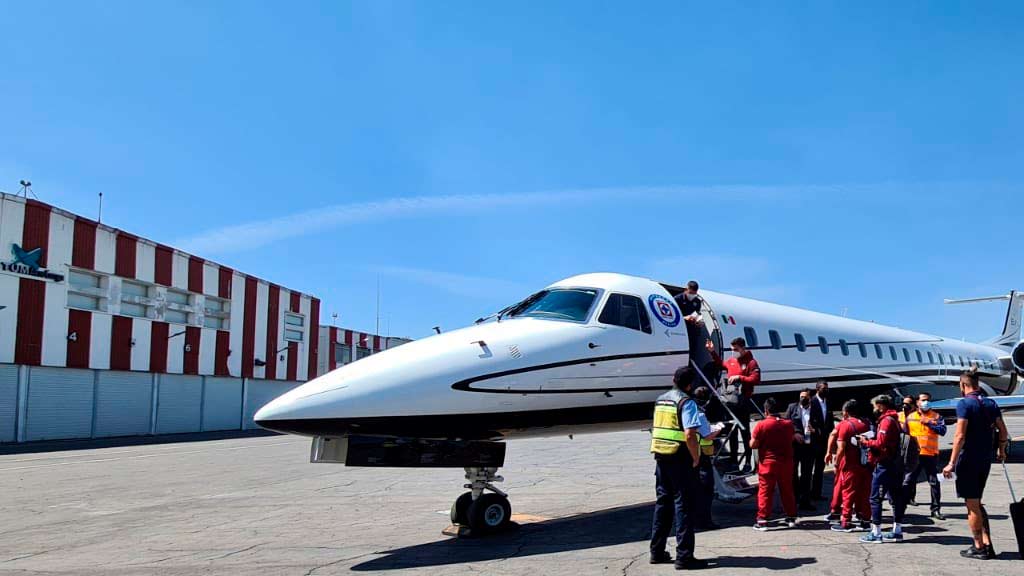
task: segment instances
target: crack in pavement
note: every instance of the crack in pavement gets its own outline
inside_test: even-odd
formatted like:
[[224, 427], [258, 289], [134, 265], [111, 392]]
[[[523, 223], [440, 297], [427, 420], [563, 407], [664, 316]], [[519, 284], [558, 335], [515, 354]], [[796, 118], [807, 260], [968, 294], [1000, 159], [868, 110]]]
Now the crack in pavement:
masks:
[[378, 552], [371, 552], [351, 557], [348, 557], [315, 566], [306, 572], [303, 576], [312, 576], [315, 571], [347, 561], [356, 560], [368, 556], [379, 554]]
[[633, 568], [633, 566], [648, 552], [644, 552], [634, 557], [623, 567], [621, 572], [622, 576], [627, 576], [629, 570]]

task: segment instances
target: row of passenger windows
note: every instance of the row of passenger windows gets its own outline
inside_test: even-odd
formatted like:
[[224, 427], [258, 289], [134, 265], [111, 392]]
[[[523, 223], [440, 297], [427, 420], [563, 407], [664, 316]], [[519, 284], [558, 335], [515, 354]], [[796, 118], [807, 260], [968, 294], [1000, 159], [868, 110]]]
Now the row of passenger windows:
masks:
[[[869, 358], [869, 346], [874, 356], [881, 360], [888, 358], [893, 361], [916, 362], [922, 364], [935, 364], [937, 359], [939, 365], [947, 365], [947, 357], [942, 353], [910, 348], [891, 345], [856, 343], [849, 343], [844, 339], [839, 339], [837, 343], [829, 343], [825, 337], [819, 335], [815, 344], [808, 345], [805, 336], [800, 333], [794, 333], [795, 347], [801, 352], [805, 352], [808, 347], [817, 346], [822, 354], [829, 354], [832, 347], [838, 347], [841, 354], [848, 357], [851, 353], [851, 348], [855, 348], [862, 358]], [[993, 369], [997, 367], [995, 363], [979, 359], [948, 354], [948, 365], [966, 367], [972, 364]], [[758, 332], [751, 327], [744, 327], [744, 338], [748, 346], [756, 349], [759, 345]], [[780, 350], [783, 346], [782, 337], [777, 330], [769, 329], [768, 334], [771, 348]]]

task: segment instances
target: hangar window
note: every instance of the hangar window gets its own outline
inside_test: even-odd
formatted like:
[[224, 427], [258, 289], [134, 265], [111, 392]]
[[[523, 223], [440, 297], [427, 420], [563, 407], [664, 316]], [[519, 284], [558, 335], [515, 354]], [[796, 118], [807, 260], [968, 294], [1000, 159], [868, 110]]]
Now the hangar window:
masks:
[[922, 363], [924, 362], [922, 352], [919, 350], [915, 349], [916, 358], [918, 363]]
[[356, 360], [359, 360], [368, 356], [371, 355], [371, 351], [369, 348], [361, 347], [356, 347]]
[[206, 296], [203, 304], [204, 314], [204, 319], [203, 323], [205, 327], [221, 330], [225, 330], [229, 329], [230, 321], [230, 304], [228, 300], [223, 299], [210, 296]]
[[882, 346], [879, 344], [875, 344], [874, 347], [876, 355], [878, 359], [884, 359], [884, 356]]
[[744, 338], [746, 342], [748, 348], [756, 348], [758, 345], [758, 339], [757, 334], [755, 329], [751, 327], [744, 327]]
[[782, 340], [780, 334], [775, 330], [769, 330], [769, 335], [772, 347], [772, 348], [777, 350], [782, 348]]
[[106, 278], [98, 274], [72, 269], [68, 275], [68, 288], [67, 307], [72, 308], [97, 311], [106, 310]]
[[153, 302], [150, 298], [150, 285], [144, 283], [123, 279], [121, 281], [121, 295], [120, 312], [122, 315], [143, 318], [156, 316], [148, 313]]
[[283, 336], [286, 341], [303, 342], [305, 320], [305, 316], [298, 314], [287, 312], [284, 315], [284, 334]]
[[893, 346], [889, 346], [890, 356], [893, 361], [897, 361], [898, 359], [896, 348]]
[[805, 338], [802, 334], [798, 333], [794, 333], [795, 342], [797, 349], [801, 352], [806, 352], [806, 342]]
[[847, 341], [843, 339], [839, 339], [839, 344], [841, 352], [844, 356], [848, 356], [849, 354], [849, 347]]
[[867, 348], [865, 344], [863, 343], [859, 343], [857, 344], [859, 351], [859, 352], [862, 358], [867, 358], [868, 354]]
[[351, 352], [351, 346], [340, 344], [335, 344], [335, 359], [338, 366], [346, 365], [352, 361]]
[[818, 336], [818, 344], [822, 354], [829, 354], [829, 345], [825, 337]]
[[650, 320], [642, 301], [635, 296], [613, 293], [609, 297], [597, 321], [603, 324], [619, 326], [647, 333], [652, 333]]

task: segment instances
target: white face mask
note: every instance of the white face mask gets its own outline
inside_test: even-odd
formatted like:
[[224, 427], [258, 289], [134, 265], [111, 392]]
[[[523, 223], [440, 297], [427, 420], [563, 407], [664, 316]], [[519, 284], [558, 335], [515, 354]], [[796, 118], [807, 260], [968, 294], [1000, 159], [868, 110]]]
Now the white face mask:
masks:
[[927, 411], [928, 411], [930, 402], [926, 400], [923, 400], [919, 402], [919, 406], [922, 412]]
[[687, 292], [686, 295], [686, 299], [690, 301], [692, 301], [697, 298], [697, 294]]

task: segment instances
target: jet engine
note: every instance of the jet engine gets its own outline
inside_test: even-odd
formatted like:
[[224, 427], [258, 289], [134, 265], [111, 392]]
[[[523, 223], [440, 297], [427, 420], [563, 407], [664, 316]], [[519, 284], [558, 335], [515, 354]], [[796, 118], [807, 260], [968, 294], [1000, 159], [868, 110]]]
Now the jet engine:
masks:
[[1024, 339], [1014, 347], [1011, 357], [1013, 363], [1018, 372], [1024, 375]]

